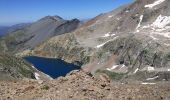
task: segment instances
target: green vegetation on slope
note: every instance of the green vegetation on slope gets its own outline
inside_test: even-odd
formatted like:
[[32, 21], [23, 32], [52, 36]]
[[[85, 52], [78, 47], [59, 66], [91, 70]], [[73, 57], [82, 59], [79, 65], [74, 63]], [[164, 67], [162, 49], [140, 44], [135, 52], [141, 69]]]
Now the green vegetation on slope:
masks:
[[120, 73], [112, 72], [105, 70], [97, 70], [96, 73], [104, 73], [108, 75], [112, 80], [118, 80], [122, 79], [125, 74], [124, 73]]
[[16, 58], [16, 57], [5, 54], [0, 54], [0, 74], [2, 77], [0, 79], [18, 79], [26, 77], [29, 78], [34, 78], [33, 71], [34, 73], [34, 70], [28, 63], [23, 60], [19, 58]]

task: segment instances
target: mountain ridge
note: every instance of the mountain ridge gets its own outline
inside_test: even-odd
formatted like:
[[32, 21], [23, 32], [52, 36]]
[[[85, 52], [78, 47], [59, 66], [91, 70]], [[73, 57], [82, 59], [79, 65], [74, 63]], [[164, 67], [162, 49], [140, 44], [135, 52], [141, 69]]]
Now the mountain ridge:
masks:
[[[156, 5], [151, 9], [144, 6], [149, 4], [153, 4], [158, 0], [138, 0], [130, 5], [125, 6], [108, 13], [102, 14], [96, 17], [82, 25], [77, 29], [71, 33], [55, 37], [37, 47], [28, 54], [31, 55], [35, 55], [39, 56], [59, 58], [72, 63], [78, 62], [83, 64], [82, 68], [95, 74], [96, 70], [107, 70], [113, 72], [122, 73], [126, 74], [122, 78], [126, 81], [126, 77], [130, 79], [145, 80], [152, 77], [158, 76], [160, 77], [159, 81], [163, 80], [166, 76], [169, 81], [169, 67], [170, 63], [169, 61], [170, 47], [168, 46], [169, 40], [169, 28], [167, 23], [162, 29], [151, 25], [159, 19], [166, 20], [169, 18], [160, 16], [162, 14], [168, 14], [163, 16], [168, 16], [170, 10], [169, 5], [169, 1], [167, 0]], [[144, 76], [144, 73], [146, 70], [147, 72]], [[148, 23], [149, 27], [146, 27]], [[108, 62], [111, 60], [112, 58], [112, 62]], [[118, 66], [115, 68], [112, 66]], [[150, 68], [153, 70], [150, 72]], [[165, 76], [161, 75], [165, 74]]]
[[[1, 49], [5, 48], [2, 46], [5, 46], [7, 51], [7, 52], [11, 52], [15, 53], [29, 48], [33, 48], [38, 45], [52, 37], [58, 35], [73, 31], [74, 30], [79, 26], [80, 22], [78, 19], [74, 19], [70, 21], [65, 20], [58, 16], [47, 16], [39, 20], [38, 21], [33, 23], [27, 27], [14, 31], [3, 37], [1, 39], [2, 42], [0, 42], [4, 44], [0, 46], [1, 47], [2, 47]], [[4, 49], [3, 51], [5, 51]], [[72, 25], [69, 25], [70, 24]]]

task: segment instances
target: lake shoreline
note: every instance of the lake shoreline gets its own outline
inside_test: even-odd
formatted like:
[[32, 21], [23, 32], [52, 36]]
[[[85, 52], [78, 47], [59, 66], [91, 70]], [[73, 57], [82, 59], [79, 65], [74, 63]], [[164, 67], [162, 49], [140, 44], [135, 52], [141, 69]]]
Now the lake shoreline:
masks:
[[33, 68], [42, 73], [53, 79], [58, 78], [56, 77], [64, 76], [68, 73], [72, 71], [72, 70], [81, 69], [81, 67], [70, 63], [65, 62], [64, 60], [52, 58], [47, 58], [35, 56], [27, 56], [22, 58], [31, 64]]

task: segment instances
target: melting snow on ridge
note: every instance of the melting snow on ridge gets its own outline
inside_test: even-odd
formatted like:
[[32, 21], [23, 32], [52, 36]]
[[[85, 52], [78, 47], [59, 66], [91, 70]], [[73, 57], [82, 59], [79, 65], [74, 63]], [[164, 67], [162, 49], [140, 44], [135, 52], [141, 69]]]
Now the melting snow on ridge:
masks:
[[120, 65], [113, 65], [112, 68], [107, 68], [108, 72], [109, 71], [113, 70], [119, 66]]
[[39, 80], [41, 79], [39, 77], [41, 76], [37, 73], [34, 73], [36, 79]]
[[120, 69], [125, 68], [123, 67], [127, 67], [123, 64]]
[[109, 32], [107, 33], [103, 36], [100, 37], [108, 37], [116, 35], [114, 34], [109, 34], [112, 32]]
[[159, 15], [155, 21], [156, 22], [153, 22], [152, 26], [160, 28], [164, 28], [166, 25], [170, 23], [170, 16], [165, 16]]
[[164, 2], [166, 0], [158, 0], [156, 1], [152, 4], [145, 5], [145, 8], [153, 8], [155, 6], [160, 4]]
[[149, 36], [154, 40], [158, 40], [158, 39], [151, 35]]
[[166, 26], [169, 24], [170, 24], [170, 16], [165, 16], [159, 15], [155, 21], [150, 25], [144, 26], [141, 28], [147, 28], [151, 27], [153, 31], [151, 35], [149, 36], [154, 40], [159, 40], [152, 35], [153, 34], [160, 35], [167, 38], [170, 38], [170, 32], [166, 32], [167, 29], [170, 29], [170, 26]]
[[106, 33], [104, 36], [101, 37], [109, 37], [111, 32]]
[[138, 67], [133, 73], [135, 74], [139, 69]]
[[141, 25], [141, 23], [143, 19], [143, 15], [141, 15], [140, 18], [140, 20], [136, 28], [137, 30]]
[[158, 78], [160, 76], [156, 76], [152, 78], [148, 78], [145, 80], [153, 80]]
[[161, 35], [165, 37], [170, 38], [170, 32], [160, 33], [162, 32], [158, 33], [160, 32], [154, 32], [154, 34]]
[[124, 11], [127, 13], [130, 11], [128, 10]]
[[107, 17], [111, 18], [114, 16], [110, 15]]
[[150, 67], [150, 66], [146, 69], [149, 71], [154, 71], [155, 70], [154, 67]]
[[170, 44], [164, 43], [165, 46], [170, 46]]
[[142, 83], [140, 84], [147, 85], [153, 85], [157, 83]]
[[119, 37], [117, 36], [112, 39], [105, 42], [101, 44], [96, 46], [96, 48], [99, 48], [103, 46], [107, 43], [116, 39], [117, 38]]

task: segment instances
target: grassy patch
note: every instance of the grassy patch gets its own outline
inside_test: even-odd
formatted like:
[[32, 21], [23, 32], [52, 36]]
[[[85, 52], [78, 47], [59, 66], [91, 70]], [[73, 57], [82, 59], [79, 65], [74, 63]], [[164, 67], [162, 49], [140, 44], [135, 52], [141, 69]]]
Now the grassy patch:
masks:
[[45, 90], [49, 90], [50, 87], [46, 85], [45, 85], [40, 89]]
[[128, 100], [132, 100], [132, 97], [129, 96], [127, 99]]
[[119, 80], [125, 75], [122, 73], [110, 72], [111, 71], [103, 70], [97, 70], [96, 73], [104, 73], [108, 75], [111, 79], [115, 80]]

